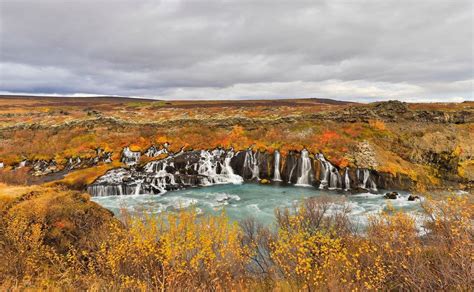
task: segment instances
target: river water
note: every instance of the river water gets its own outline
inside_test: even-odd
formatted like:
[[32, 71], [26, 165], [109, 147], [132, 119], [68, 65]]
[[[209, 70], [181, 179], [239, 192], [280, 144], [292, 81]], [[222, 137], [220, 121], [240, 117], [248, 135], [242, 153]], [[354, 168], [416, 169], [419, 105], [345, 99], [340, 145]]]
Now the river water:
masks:
[[204, 214], [218, 214], [224, 209], [229, 218], [237, 221], [251, 217], [264, 224], [272, 224], [275, 220], [274, 212], [276, 208], [291, 207], [305, 198], [323, 196], [328, 196], [349, 205], [350, 209], [350, 218], [354, 223], [363, 226], [367, 223], [367, 215], [379, 213], [389, 205], [395, 209], [415, 214], [420, 210], [420, 201], [408, 201], [409, 193], [399, 191], [400, 197], [395, 200], [384, 199], [383, 194], [388, 191], [381, 190], [378, 194], [368, 193], [352, 194], [345, 192], [328, 191], [310, 187], [267, 185], [262, 185], [255, 183], [245, 183], [243, 184], [226, 184], [203, 187], [197, 187], [174, 191], [170, 191], [162, 195], [150, 195], [146, 194], [115, 196], [91, 197], [94, 201], [118, 215], [121, 209], [126, 209], [129, 213], [143, 212], [155, 214], [165, 211], [175, 211], [191, 207]]

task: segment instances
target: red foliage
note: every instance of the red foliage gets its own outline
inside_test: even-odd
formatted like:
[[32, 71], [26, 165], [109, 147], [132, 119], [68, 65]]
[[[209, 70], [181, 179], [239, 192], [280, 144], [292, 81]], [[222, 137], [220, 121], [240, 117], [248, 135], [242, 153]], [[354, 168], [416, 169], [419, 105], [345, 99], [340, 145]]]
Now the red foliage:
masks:
[[321, 143], [326, 144], [328, 144], [327, 143], [340, 138], [340, 135], [337, 133], [333, 131], [324, 131], [320, 138]]

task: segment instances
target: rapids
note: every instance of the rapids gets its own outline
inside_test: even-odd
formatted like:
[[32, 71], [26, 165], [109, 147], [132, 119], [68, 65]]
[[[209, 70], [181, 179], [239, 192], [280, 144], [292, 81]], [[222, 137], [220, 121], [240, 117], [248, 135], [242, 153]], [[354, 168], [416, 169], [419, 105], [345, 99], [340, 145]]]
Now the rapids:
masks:
[[92, 200], [109, 209], [118, 215], [122, 208], [132, 213], [141, 212], [156, 214], [165, 211], [174, 211], [185, 208], [194, 207], [199, 212], [210, 214], [217, 214], [224, 209], [229, 218], [237, 221], [252, 217], [264, 224], [271, 224], [275, 221], [274, 209], [284, 207], [291, 207], [305, 198], [322, 196], [326, 195], [332, 198], [342, 200], [350, 206], [350, 217], [352, 221], [362, 227], [366, 224], [368, 215], [377, 213], [386, 208], [389, 203], [393, 208], [416, 214], [420, 207], [420, 201], [407, 201], [409, 194], [405, 192], [399, 192], [400, 196], [395, 200], [384, 199], [383, 194], [363, 193], [352, 195], [348, 195], [344, 192], [327, 191], [313, 188], [284, 185], [262, 185], [255, 183], [246, 183], [244, 184], [226, 184], [203, 187], [194, 187], [182, 190], [170, 191], [163, 195], [126, 195], [93, 197]]

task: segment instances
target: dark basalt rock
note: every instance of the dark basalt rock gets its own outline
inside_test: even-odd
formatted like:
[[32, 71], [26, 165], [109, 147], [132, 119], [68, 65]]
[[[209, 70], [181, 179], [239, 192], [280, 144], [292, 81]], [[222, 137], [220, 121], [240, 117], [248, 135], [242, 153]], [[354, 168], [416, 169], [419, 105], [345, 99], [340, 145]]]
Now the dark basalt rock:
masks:
[[414, 183], [412, 179], [408, 176], [403, 174], [398, 174], [394, 175], [390, 173], [382, 172], [374, 172], [374, 177], [376, 181], [378, 188], [383, 189], [391, 189], [408, 190], [413, 188], [414, 187]]
[[291, 150], [284, 159], [284, 163], [282, 175], [282, 178], [284, 182], [292, 183], [296, 183], [297, 177], [297, 168], [298, 160], [295, 153]]
[[410, 194], [408, 198], [408, 201], [412, 201], [419, 200], [420, 198], [419, 196]]
[[398, 195], [398, 193], [396, 192], [388, 192], [390, 193], [386, 193], [384, 196], [385, 199], [397, 199]]
[[[105, 195], [151, 193], [158, 194], [170, 190], [179, 189], [192, 186], [207, 185], [218, 183], [234, 183], [240, 179], [247, 181], [259, 182], [263, 184], [270, 183], [273, 179], [275, 157], [273, 153], [246, 150], [235, 153], [231, 150], [218, 148], [213, 150], [192, 150], [171, 154], [165, 158], [150, 162], [145, 165], [110, 170], [103, 176], [97, 179], [88, 189], [91, 194], [100, 196]], [[414, 184], [409, 177], [380, 173], [373, 169], [363, 168], [347, 168], [341, 169], [334, 165], [321, 154], [314, 154], [296, 151], [291, 151], [285, 155], [281, 155], [279, 167], [283, 184], [294, 184], [298, 181], [321, 189], [355, 191], [353, 192], [366, 191], [377, 192], [377, 189], [395, 189], [408, 190]], [[398, 198], [398, 193], [392, 192], [384, 195], [388, 199], [394, 199]], [[307, 170], [310, 164], [311, 169]], [[233, 175], [238, 175], [236, 179]]]

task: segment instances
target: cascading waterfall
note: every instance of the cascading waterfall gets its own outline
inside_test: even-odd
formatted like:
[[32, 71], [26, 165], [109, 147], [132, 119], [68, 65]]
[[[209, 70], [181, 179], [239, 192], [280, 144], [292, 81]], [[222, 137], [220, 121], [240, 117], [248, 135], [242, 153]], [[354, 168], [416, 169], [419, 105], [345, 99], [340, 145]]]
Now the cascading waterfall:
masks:
[[235, 174], [230, 164], [231, 160], [234, 156], [234, 152], [232, 150], [228, 152], [224, 161], [224, 167], [223, 172], [222, 174], [226, 175], [231, 183], [236, 184], [244, 183], [243, 182], [243, 178], [240, 176]]
[[326, 187], [331, 190], [337, 189], [341, 187], [342, 182], [341, 181], [341, 177], [336, 167], [333, 166], [330, 162], [325, 159], [324, 155], [320, 154], [318, 154], [318, 160], [320, 161], [321, 165], [321, 182], [319, 188], [322, 189], [326, 188]]
[[[237, 184], [244, 182], [241, 176], [235, 175], [231, 166], [230, 165], [231, 160], [234, 155], [233, 151], [230, 151], [226, 154], [225, 150], [215, 150], [211, 152], [205, 151], [201, 151], [201, 161], [198, 168], [198, 173], [202, 176], [203, 184], [204, 185], [220, 184], [231, 183]], [[222, 156], [226, 156], [225, 157], [222, 162]]]
[[138, 180], [137, 183], [135, 190], [134, 195], [139, 195], [141, 190], [141, 187], [143, 182], [142, 180]]
[[350, 189], [350, 181], [349, 172], [349, 168], [347, 168], [345, 169], [344, 180], [344, 189], [345, 191], [349, 191]]
[[160, 149], [157, 147], [153, 145], [145, 152], [145, 155], [149, 157], [157, 157], [162, 154], [168, 154], [168, 150], [165, 148]]
[[273, 181], [283, 181], [281, 180], [280, 167], [280, 154], [278, 150], [275, 150], [274, 155], [274, 174]]
[[257, 153], [252, 153], [254, 152], [250, 149], [246, 151], [243, 168], [245, 169], [249, 169], [251, 171], [252, 175], [251, 179], [255, 179], [259, 180], [259, 168], [257, 156]]
[[341, 182], [341, 178], [336, 168], [331, 165], [330, 172], [330, 182], [328, 188], [330, 190], [332, 190], [340, 188]]
[[201, 175], [202, 179], [202, 184], [205, 185], [210, 185], [214, 183], [216, 183], [216, 177], [217, 173], [216, 172], [217, 164], [212, 162], [212, 154], [206, 151], [201, 151], [201, 157], [198, 168], [198, 174]]
[[139, 162], [141, 154], [140, 152], [136, 151], [131, 151], [129, 147], [125, 147], [122, 152], [122, 154], [121, 161], [127, 165], [130, 166], [135, 165]]
[[289, 175], [288, 180], [288, 184], [291, 184], [291, 179], [294, 171], [296, 167], [296, 162], [291, 169]]
[[370, 171], [367, 169], [357, 169], [356, 174], [357, 179], [359, 182], [359, 187], [363, 189], [370, 190], [376, 192], [377, 188], [376, 184], [374, 180], [371, 176]]
[[321, 180], [319, 188], [322, 189], [323, 189], [328, 186], [329, 182], [329, 176], [330, 176], [329, 172], [330, 170], [329, 169], [328, 162], [327, 162], [322, 154], [318, 154], [318, 160], [320, 161], [321, 169]]
[[376, 184], [374, 180], [371, 180], [370, 183], [370, 190], [374, 192], [377, 192], [378, 190]]
[[311, 159], [309, 158], [309, 154], [307, 150], [305, 148], [301, 153], [301, 170], [300, 168], [301, 175], [297, 180], [296, 185], [303, 186], [310, 186], [311, 180], [311, 175], [312, 169], [311, 164]]
[[[235, 174], [230, 162], [234, 156], [233, 150], [226, 151], [222, 149], [216, 149], [212, 151], [200, 151], [180, 152], [158, 161], [153, 161], [146, 164], [142, 170], [127, 169], [123, 168], [111, 170], [101, 177], [88, 187], [88, 191], [95, 196], [122, 195], [120, 194], [133, 195], [144, 194], [148, 193], [157, 194], [162, 194], [171, 189], [176, 189], [187, 186], [196, 185], [203, 185], [224, 184], [231, 183], [238, 184], [243, 182], [243, 178]], [[256, 173], [255, 166], [256, 157], [252, 156], [250, 163], [254, 174]], [[185, 164], [176, 166], [177, 161], [185, 160]]]
[[[138, 195], [145, 194], [162, 194], [170, 190], [174, 190], [197, 185], [205, 186], [217, 184], [241, 184], [245, 179], [236, 173], [237, 171], [250, 180], [259, 179], [260, 163], [265, 163], [270, 158], [259, 152], [254, 152], [250, 149], [235, 154], [233, 150], [216, 149], [208, 151], [181, 151], [177, 153], [171, 153], [165, 158], [150, 162], [141, 167], [119, 168], [110, 170], [87, 188], [89, 193], [94, 196]], [[289, 184], [293, 183], [304, 186], [309, 186], [314, 182], [313, 165], [309, 153], [305, 148], [297, 160], [291, 155], [291, 164], [285, 164], [285, 178]], [[322, 154], [318, 154], [316, 158], [321, 166], [320, 184], [319, 189], [338, 189], [351, 190], [350, 169], [346, 167], [342, 176], [337, 168], [330, 163]], [[373, 191], [377, 190], [374, 177], [369, 169], [356, 169], [356, 175], [357, 179], [352, 187]], [[280, 170], [281, 156], [279, 151], [274, 151], [273, 181], [282, 181]], [[264, 168], [263, 175], [267, 175], [268, 169]], [[123, 149], [127, 157], [129, 149]], [[76, 159], [71, 159], [70, 163], [74, 163]], [[157, 152], [150, 150], [150, 155]], [[139, 159], [138, 155], [134, 156]]]

